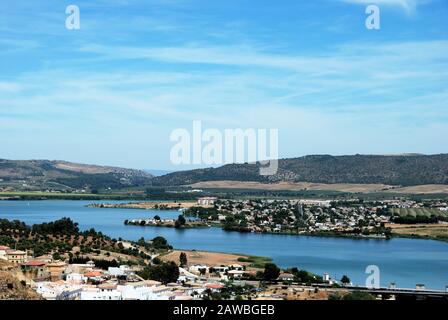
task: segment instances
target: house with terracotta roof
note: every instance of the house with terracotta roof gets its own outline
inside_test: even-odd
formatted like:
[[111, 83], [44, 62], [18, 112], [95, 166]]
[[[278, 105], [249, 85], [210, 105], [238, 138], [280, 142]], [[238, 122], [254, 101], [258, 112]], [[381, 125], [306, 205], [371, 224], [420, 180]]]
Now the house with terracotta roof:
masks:
[[222, 288], [223, 290], [224, 285], [220, 283], [206, 283], [204, 286], [204, 288], [209, 289], [213, 292], [219, 292]]

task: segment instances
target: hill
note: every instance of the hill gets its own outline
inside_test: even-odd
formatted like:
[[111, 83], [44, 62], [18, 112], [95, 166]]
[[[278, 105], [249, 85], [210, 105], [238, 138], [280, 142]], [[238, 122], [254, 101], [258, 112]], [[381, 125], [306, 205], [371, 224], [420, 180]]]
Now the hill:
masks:
[[293, 183], [304, 182], [330, 184], [346, 183], [353, 184], [376, 184], [409, 186], [433, 184], [448, 184], [448, 154], [429, 155], [411, 154], [401, 155], [351, 155], [345, 156], [315, 155], [279, 160], [279, 169], [275, 175], [263, 176], [259, 175], [259, 164], [231, 164], [220, 167], [177, 172], [154, 178], [153, 185], [165, 186], [172, 185], [187, 185], [207, 181], [237, 181], [269, 183], [289, 182]]
[[8, 160], [0, 159], [0, 185], [4, 187], [10, 187], [15, 189], [26, 188], [47, 189], [65, 190], [87, 188], [91, 190], [96, 189], [105, 189], [109, 188], [114, 189], [143, 186], [149, 184], [153, 176], [143, 171], [137, 170], [106, 166], [102, 166], [81, 164], [62, 161], [36, 160]]

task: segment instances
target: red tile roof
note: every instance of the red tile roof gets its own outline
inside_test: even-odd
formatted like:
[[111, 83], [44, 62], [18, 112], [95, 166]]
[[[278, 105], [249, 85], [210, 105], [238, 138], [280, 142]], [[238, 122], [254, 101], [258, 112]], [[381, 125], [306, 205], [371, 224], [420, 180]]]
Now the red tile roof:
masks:
[[90, 278], [90, 277], [94, 278], [92, 277], [98, 277], [102, 275], [102, 273], [98, 271], [90, 271], [84, 274], [85, 276]]
[[224, 286], [222, 284], [216, 283], [206, 283], [205, 286], [206, 288], [213, 289], [222, 289]]
[[24, 263], [21, 265], [28, 266], [32, 266], [36, 267], [43, 266], [47, 263], [40, 261], [30, 261], [25, 263]]

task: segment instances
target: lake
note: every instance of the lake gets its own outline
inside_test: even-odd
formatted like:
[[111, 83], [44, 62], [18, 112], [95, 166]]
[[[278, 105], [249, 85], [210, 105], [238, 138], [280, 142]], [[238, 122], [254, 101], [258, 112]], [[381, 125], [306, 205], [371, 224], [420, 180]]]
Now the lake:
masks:
[[[130, 226], [124, 226], [124, 219], [153, 218], [156, 214], [163, 218], [177, 218], [179, 211], [169, 211], [91, 208], [85, 206], [90, 203], [100, 203], [101, 201], [47, 200], [43, 201], [0, 201], [0, 218], [21, 220], [29, 224], [48, 222], [64, 217], [69, 217], [78, 223], [81, 229], [94, 228], [113, 238], [136, 240], [142, 237], [149, 240], [157, 236], [163, 236], [177, 249], [191, 249], [255, 255], [271, 257], [281, 267], [296, 267], [320, 274], [327, 272], [334, 278], [339, 279], [345, 274], [356, 284], [364, 285], [366, 277], [365, 270], [368, 265], [377, 265], [381, 272], [381, 286], [388, 286], [390, 282], [396, 282], [398, 287], [414, 288], [417, 283], [424, 283], [428, 288], [444, 289], [448, 282], [448, 243], [428, 240], [396, 238], [389, 240], [362, 240], [343, 238], [277, 235], [265, 234], [250, 234], [224, 231], [218, 228], [177, 230], [173, 228], [165, 228]], [[117, 203], [121, 201], [106, 201], [110, 203]]]

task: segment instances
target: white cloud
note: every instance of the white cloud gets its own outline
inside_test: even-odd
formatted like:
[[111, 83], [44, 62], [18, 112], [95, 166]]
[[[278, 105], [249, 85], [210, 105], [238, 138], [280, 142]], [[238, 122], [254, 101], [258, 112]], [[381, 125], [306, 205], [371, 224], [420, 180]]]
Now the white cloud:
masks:
[[[427, 152], [438, 151], [440, 137], [445, 136], [447, 119], [445, 110], [448, 93], [443, 85], [448, 77], [448, 41], [389, 42], [372, 46], [361, 43], [350, 43], [331, 48], [318, 54], [279, 54], [255, 47], [184, 46], [174, 47], [86, 46], [82, 50], [90, 53], [98, 62], [116, 66], [111, 69], [83, 69], [82, 65], [69, 70], [46, 68], [15, 77], [9, 82], [0, 83], [0, 89], [19, 90], [16, 94], [0, 94], [0, 134], [16, 135], [16, 140], [26, 133], [32, 134], [42, 141], [52, 141], [61, 131], [72, 146], [80, 140], [87, 141], [92, 149], [96, 144], [108, 149], [112, 142], [129, 140], [141, 147], [142, 158], [146, 150], [160, 149], [157, 162], [167, 162], [169, 151], [169, 131], [179, 127], [190, 128], [192, 120], [203, 120], [204, 126], [219, 128], [281, 128], [281, 156], [295, 156], [309, 153], [406, 152], [410, 151]], [[128, 70], [130, 60], [135, 60], [140, 69]], [[104, 150], [104, 157], [112, 156], [113, 151]], [[411, 146], [413, 141], [419, 141], [418, 145]], [[204, 64], [213, 65], [204, 69]]]

